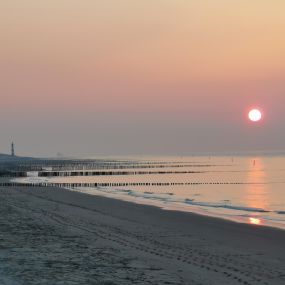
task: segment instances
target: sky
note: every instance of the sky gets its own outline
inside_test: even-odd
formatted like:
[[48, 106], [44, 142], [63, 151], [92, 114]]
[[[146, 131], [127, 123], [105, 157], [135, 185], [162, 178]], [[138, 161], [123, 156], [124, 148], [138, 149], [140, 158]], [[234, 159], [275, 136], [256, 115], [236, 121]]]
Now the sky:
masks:
[[[14, 140], [17, 155], [55, 156], [59, 153], [68, 156], [122, 155], [189, 155], [200, 153], [233, 152], [263, 150], [285, 150], [285, 119], [284, 115], [285, 97], [285, 0], [124, 0], [51, 0], [47, 1], [31, 0], [0, 0], [0, 153], [10, 152], [10, 142]], [[264, 119], [256, 124], [250, 123], [246, 116], [251, 107], [259, 107], [263, 111]]]

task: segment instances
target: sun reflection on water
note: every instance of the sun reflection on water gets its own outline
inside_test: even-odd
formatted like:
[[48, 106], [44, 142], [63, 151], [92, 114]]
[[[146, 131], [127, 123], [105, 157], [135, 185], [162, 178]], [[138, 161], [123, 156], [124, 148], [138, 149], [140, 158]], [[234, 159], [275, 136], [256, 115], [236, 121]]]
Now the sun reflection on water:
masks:
[[247, 179], [248, 184], [247, 185], [245, 200], [248, 206], [252, 208], [257, 208], [266, 210], [268, 208], [269, 198], [269, 191], [268, 186], [266, 183], [266, 172], [264, 168], [264, 163], [262, 158], [257, 158], [254, 160], [254, 164], [253, 165], [251, 160], [249, 163], [250, 163]]
[[[258, 209], [263, 210], [268, 210], [269, 205], [269, 191], [268, 187], [266, 183], [266, 174], [265, 167], [263, 159], [259, 157], [254, 159], [255, 160], [249, 162], [249, 168], [247, 180], [248, 184], [247, 185], [245, 200], [249, 207]], [[254, 216], [256, 217], [248, 217], [248, 223], [254, 225], [262, 225], [262, 218]]]
[[255, 225], [261, 225], [261, 219], [252, 217], [249, 218], [249, 223]]

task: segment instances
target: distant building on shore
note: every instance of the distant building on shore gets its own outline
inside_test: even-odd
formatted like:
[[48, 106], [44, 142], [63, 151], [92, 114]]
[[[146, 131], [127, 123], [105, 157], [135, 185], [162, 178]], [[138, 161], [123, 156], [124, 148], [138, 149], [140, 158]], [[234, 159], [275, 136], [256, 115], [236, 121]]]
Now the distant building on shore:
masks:
[[12, 141], [11, 148], [11, 156], [14, 157], [15, 155], [14, 143]]

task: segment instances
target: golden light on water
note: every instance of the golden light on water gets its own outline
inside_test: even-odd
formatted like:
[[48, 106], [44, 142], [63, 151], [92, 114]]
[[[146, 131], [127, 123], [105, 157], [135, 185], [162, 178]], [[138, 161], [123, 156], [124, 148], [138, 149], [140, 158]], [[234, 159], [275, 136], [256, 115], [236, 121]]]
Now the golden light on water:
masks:
[[249, 218], [249, 223], [255, 225], [261, 225], [261, 219], [252, 217]]
[[[268, 185], [265, 183], [267, 180], [265, 168], [265, 162], [263, 158], [259, 157], [254, 158], [248, 160], [248, 167], [247, 186], [245, 196], [244, 198], [247, 203], [247, 207], [254, 208], [263, 210], [267, 210], [269, 207], [269, 192]], [[248, 217], [248, 223], [254, 225], [262, 225], [264, 221], [260, 218], [256, 217]]]
[[248, 165], [247, 180], [246, 178], [247, 185], [245, 194], [244, 198], [246, 202], [248, 207], [252, 208], [267, 209], [269, 208], [269, 198], [270, 200], [269, 194], [270, 192], [266, 183], [267, 179], [267, 174], [265, 170], [265, 163], [263, 158], [259, 157], [254, 157], [256, 158], [248, 159]]

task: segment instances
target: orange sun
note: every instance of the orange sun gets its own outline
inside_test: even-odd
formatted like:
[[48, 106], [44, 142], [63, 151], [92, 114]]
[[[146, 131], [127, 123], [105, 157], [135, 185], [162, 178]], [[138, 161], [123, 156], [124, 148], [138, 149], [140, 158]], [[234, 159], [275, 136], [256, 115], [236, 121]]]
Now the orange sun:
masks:
[[261, 120], [262, 116], [262, 114], [260, 110], [256, 109], [252, 109], [248, 114], [248, 118], [253, 122], [257, 122]]

